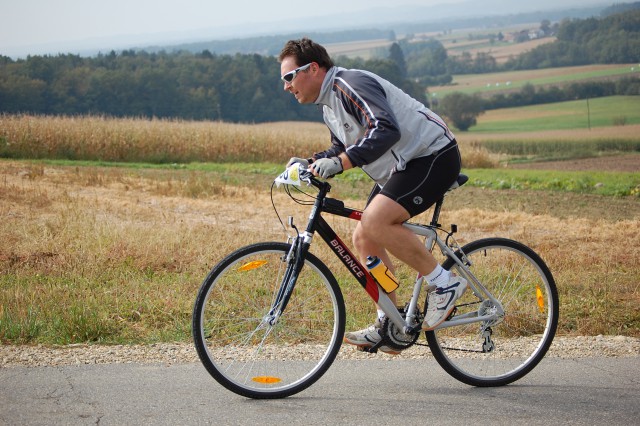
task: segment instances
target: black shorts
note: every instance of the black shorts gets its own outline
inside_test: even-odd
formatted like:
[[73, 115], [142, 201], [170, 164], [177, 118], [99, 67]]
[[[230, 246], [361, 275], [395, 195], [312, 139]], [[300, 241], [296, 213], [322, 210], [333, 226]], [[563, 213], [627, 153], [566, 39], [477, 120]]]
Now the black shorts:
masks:
[[456, 180], [461, 170], [461, 159], [457, 144], [455, 140], [430, 156], [415, 158], [407, 163], [405, 170], [393, 173], [382, 189], [376, 183], [368, 199], [367, 204], [372, 200], [374, 196], [380, 193], [395, 201], [405, 208], [409, 213], [413, 217], [427, 210], [440, 199]]

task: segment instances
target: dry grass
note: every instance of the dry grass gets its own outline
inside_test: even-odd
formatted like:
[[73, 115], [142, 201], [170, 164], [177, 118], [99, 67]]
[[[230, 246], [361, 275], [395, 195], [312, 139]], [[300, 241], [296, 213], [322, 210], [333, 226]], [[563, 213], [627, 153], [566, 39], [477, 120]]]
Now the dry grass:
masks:
[[[188, 340], [192, 305], [199, 285], [211, 266], [232, 249], [259, 240], [284, 240], [285, 236], [272, 211], [267, 188], [260, 185], [231, 186], [224, 183], [225, 177], [211, 173], [108, 168], [43, 166], [19, 161], [0, 161], [0, 290], [0, 340], [4, 343], [140, 342]], [[637, 210], [625, 220], [593, 219], [576, 214], [571, 218], [529, 212], [522, 208], [509, 208], [501, 202], [502, 193], [491, 191], [466, 192], [464, 187], [451, 196], [450, 209], [443, 213], [442, 223], [458, 223], [460, 243], [487, 236], [503, 236], [518, 239], [534, 247], [548, 262], [558, 283], [562, 302], [560, 328], [561, 334], [621, 334], [640, 336], [640, 314], [637, 307], [640, 302], [640, 215]], [[345, 294], [350, 326], [366, 323], [372, 314], [372, 305], [365, 294], [318, 245], [314, 250], [337, 271]], [[298, 226], [307, 218], [307, 212], [293, 205], [280, 194], [276, 200], [284, 215], [295, 214]], [[330, 221], [348, 242], [353, 222], [333, 217]], [[400, 269], [399, 274], [406, 283], [412, 272]], [[356, 207], [362, 207], [363, 199], [351, 202]]]
[[14, 115], [0, 115], [0, 150], [5, 139], [4, 155], [22, 158], [52, 158], [139, 162], [180, 163], [197, 161], [214, 162], [237, 161], [271, 161], [288, 159], [291, 152], [303, 149], [309, 152], [316, 152], [326, 146], [328, 138], [327, 132], [323, 124], [291, 122], [251, 125], [216, 122], [196, 122], [172, 120], [116, 119], [104, 117], [57, 117]]
[[[172, 120], [117, 119], [102, 117], [58, 117], [15, 115], [0, 115], [0, 157], [61, 159], [124, 162], [178, 163], [201, 162], [262, 162], [285, 163], [292, 155], [307, 156], [325, 149], [329, 146], [329, 133], [324, 124], [305, 122], [282, 122], [251, 125], [216, 122], [196, 122]], [[488, 167], [497, 165], [497, 159], [480, 146], [462, 144], [461, 149], [466, 167]]]
[[464, 52], [468, 52], [475, 58], [478, 53], [484, 53], [489, 55], [495, 59], [498, 64], [502, 64], [511, 59], [542, 45], [554, 42], [556, 40], [553, 36], [520, 43], [496, 44], [491, 46], [487, 46], [487, 40], [473, 41], [465, 41], [454, 43], [444, 43], [447, 53], [451, 56], [459, 56]]
[[[50, 343], [68, 343], [76, 341], [127, 341], [172, 339], [179, 335], [184, 339], [188, 335], [190, 307], [198, 285], [209, 267], [226, 252], [240, 230], [244, 238], [258, 237], [265, 225], [255, 218], [240, 226], [238, 206], [235, 202], [219, 203], [221, 199], [234, 200], [251, 198], [240, 188], [230, 188], [204, 201], [191, 199], [188, 195], [189, 176], [179, 183], [130, 175], [117, 170], [75, 169], [45, 169], [4, 163], [0, 189], [3, 242], [0, 251], [2, 282], [0, 318], [5, 326], [14, 323], [13, 329], [0, 331], [0, 341], [42, 341]], [[178, 192], [184, 194], [178, 197], [171, 195]]]
[[375, 52], [381, 49], [388, 49], [392, 42], [387, 39], [380, 39], [376, 40], [372, 40], [326, 44], [326, 49], [331, 56], [337, 56], [358, 57], [366, 59], [369, 59], [375, 56]]

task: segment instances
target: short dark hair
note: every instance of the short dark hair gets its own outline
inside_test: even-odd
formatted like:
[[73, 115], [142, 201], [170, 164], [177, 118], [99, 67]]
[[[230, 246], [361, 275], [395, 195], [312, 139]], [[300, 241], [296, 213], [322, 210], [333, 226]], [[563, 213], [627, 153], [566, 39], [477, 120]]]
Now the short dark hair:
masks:
[[312, 41], [308, 38], [305, 37], [298, 40], [289, 40], [282, 49], [278, 58], [280, 63], [287, 57], [291, 56], [295, 57], [296, 63], [299, 66], [305, 65], [312, 62], [316, 62], [319, 66], [328, 70], [330, 68], [334, 66], [333, 62], [325, 48], [321, 45]]

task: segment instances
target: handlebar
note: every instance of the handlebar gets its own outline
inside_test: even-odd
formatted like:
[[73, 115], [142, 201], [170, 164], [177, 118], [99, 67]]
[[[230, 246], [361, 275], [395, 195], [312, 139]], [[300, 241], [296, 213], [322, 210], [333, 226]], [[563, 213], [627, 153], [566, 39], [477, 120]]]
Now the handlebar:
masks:
[[293, 163], [275, 179], [275, 183], [279, 186], [280, 184], [297, 186], [301, 186], [303, 181], [319, 189], [325, 189], [327, 193], [332, 186], [327, 181], [319, 179], [318, 177], [314, 176], [310, 170], [299, 163]]

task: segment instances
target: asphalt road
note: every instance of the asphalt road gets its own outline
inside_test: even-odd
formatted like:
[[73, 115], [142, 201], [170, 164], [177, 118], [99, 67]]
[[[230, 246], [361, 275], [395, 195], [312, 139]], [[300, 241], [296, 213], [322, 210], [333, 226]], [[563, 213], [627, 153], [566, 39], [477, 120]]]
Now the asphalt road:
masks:
[[122, 364], [27, 368], [20, 367], [0, 368], [0, 425], [200, 425], [349, 424], [510, 424], [594, 424], [640, 425], [640, 357], [628, 358], [590, 358], [567, 360], [548, 358], [526, 377], [511, 385], [499, 388], [472, 388], [449, 377], [433, 360], [371, 360], [337, 361], [321, 380], [305, 391], [287, 399], [259, 401], [243, 398], [224, 389], [208, 375], [201, 364], [159, 365]]

